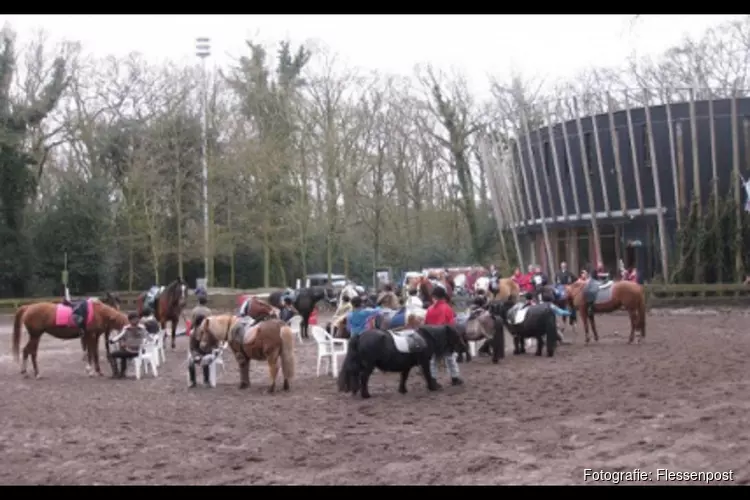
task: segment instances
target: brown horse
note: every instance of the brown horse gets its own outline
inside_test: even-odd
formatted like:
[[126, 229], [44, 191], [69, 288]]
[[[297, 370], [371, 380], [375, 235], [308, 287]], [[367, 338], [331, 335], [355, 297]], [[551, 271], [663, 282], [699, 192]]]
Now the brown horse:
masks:
[[286, 391], [290, 389], [290, 381], [294, 377], [295, 365], [295, 356], [294, 351], [295, 335], [286, 323], [276, 318], [251, 325], [240, 319], [230, 315], [220, 315], [210, 316], [204, 320], [196, 333], [201, 351], [207, 352], [223, 341], [227, 341], [234, 354], [239, 366], [241, 382], [239, 388], [244, 389], [250, 387], [249, 370], [251, 360], [267, 361], [269, 370], [270, 384], [267, 390], [268, 394], [274, 392], [280, 363], [284, 379], [282, 388]]
[[[23, 359], [21, 373], [27, 375], [27, 360], [30, 356], [36, 377], [39, 378], [37, 355], [40, 338], [43, 333], [48, 333], [54, 337], [64, 340], [77, 339], [80, 335], [80, 328], [72, 322], [72, 309], [62, 304], [43, 302], [22, 306], [18, 309], [15, 316], [12, 340], [12, 350], [15, 360], [19, 361], [19, 348], [22, 324], [26, 329], [29, 335], [29, 339], [23, 350]], [[98, 375], [102, 375], [99, 363], [98, 350], [97, 346], [99, 335], [114, 329], [121, 329], [128, 324], [127, 316], [115, 309], [95, 299], [87, 300], [87, 312], [85, 320], [85, 337], [87, 341], [87, 349], [88, 357], [87, 372], [91, 373], [90, 368], [93, 360], [95, 371]]]
[[520, 289], [517, 283], [512, 278], [503, 278], [498, 280], [498, 286], [497, 290], [493, 292], [494, 294], [493, 300], [502, 301], [509, 301], [507, 300], [517, 301], [520, 296]]
[[[430, 302], [432, 297], [433, 283], [429, 277], [423, 277], [420, 278], [418, 286], [419, 293], [423, 301]], [[449, 303], [452, 299], [453, 289], [454, 288], [452, 280], [445, 278], [437, 280], [445, 287]]]
[[[181, 277], [166, 286], [155, 298], [154, 316], [159, 323], [162, 330], [166, 330], [167, 321], [171, 323], [171, 345], [172, 349], [176, 349], [176, 330], [182, 311], [186, 304], [188, 287]], [[144, 308], [144, 304], [147, 292], [143, 292], [136, 298], [137, 311], [140, 316]], [[165, 331], [165, 341], [167, 336]]]
[[[594, 312], [609, 313], [623, 308], [627, 310], [630, 318], [631, 328], [629, 343], [634, 342], [636, 329], [640, 331], [639, 342], [646, 338], [646, 310], [645, 293], [643, 287], [637, 283], [626, 281], [617, 281], [606, 287], [599, 290], [593, 308]], [[585, 294], [587, 281], [579, 280], [565, 287], [571, 304], [576, 310], [582, 319], [585, 335], [585, 343], [589, 344], [589, 320], [593, 331], [595, 341], [599, 340], [593, 314], [589, 317]]]
[[268, 302], [253, 296], [249, 299], [250, 301], [246, 314], [249, 317], [257, 321], [263, 321], [269, 319], [277, 319], [280, 313], [279, 309], [275, 307]]

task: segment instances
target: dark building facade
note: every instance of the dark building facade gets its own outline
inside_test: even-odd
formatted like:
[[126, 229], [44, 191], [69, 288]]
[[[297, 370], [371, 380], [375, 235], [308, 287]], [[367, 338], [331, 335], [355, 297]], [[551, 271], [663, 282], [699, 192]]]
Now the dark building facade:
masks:
[[[555, 267], [565, 259], [574, 270], [595, 261], [598, 243], [604, 265], [614, 272], [619, 259], [628, 260], [626, 249], [629, 242], [640, 241], [643, 247], [637, 264], [647, 277], [662, 273], [662, 264], [657, 213], [663, 213], [668, 254], [672, 253], [676, 240], [678, 210], [686, 214], [693, 195], [698, 192], [704, 208], [710, 197], [715, 169], [720, 196], [731, 195], [735, 149], [738, 156], [740, 174], [746, 178], [750, 162], [750, 98], [713, 100], [713, 135], [711, 129], [709, 101], [695, 101], [695, 127], [697, 131], [697, 163], [694, 157], [690, 103], [682, 102], [670, 104], [671, 121], [664, 105], [649, 107], [653, 136], [653, 151], [649, 139], [645, 107], [626, 111], [583, 117], [580, 121], [583, 138], [579, 133], [579, 120], [572, 120], [546, 127], [531, 131], [530, 138], [523, 136], [509, 154], [511, 161], [502, 162], [513, 170], [505, 191], [497, 195], [513, 197], [515, 218], [510, 223], [518, 234], [524, 263], [533, 262], [548, 268], [550, 259]], [[548, 230], [552, 255], [548, 258], [542, 235], [542, 213]], [[601, 241], [595, 242], [591, 225], [592, 211], [596, 216]], [[736, 107], [736, 133], [737, 145], [733, 144], [732, 113], [733, 101]], [[584, 175], [589, 178], [593, 201], [591, 207]], [[542, 198], [541, 211], [536, 195], [535, 178]], [[655, 177], [657, 175], [661, 200], [657, 199]], [[715, 146], [712, 150], [712, 134]]]

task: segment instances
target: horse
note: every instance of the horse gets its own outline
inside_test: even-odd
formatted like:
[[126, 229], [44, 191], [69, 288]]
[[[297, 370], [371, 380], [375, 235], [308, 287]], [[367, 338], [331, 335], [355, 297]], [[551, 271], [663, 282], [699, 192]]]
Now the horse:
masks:
[[250, 301], [245, 315], [258, 322], [270, 319], [279, 319], [279, 309], [268, 302], [258, 298], [259, 297], [251, 297], [246, 300]]
[[370, 376], [376, 367], [383, 372], [397, 372], [401, 374], [398, 393], [407, 394], [406, 382], [412, 367], [420, 366], [429, 391], [438, 390], [437, 382], [431, 377], [430, 362], [433, 356], [440, 357], [447, 353], [460, 351], [464, 344], [455, 328], [449, 325], [438, 326], [422, 326], [414, 330], [394, 332], [372, 329], [353, 337], [349, 341], [346, 355], [338, 379], [339, 392], [351, 392], [354, 396], [359, 392], [364, 400], [371, 397], [368, 385]]
[[[629, 315], [631, 326], [631, 330], [628, 343], [634, 343], [636, 330], [640, 331], [639, 343], [645, 339], [646, 333], [646, 306], [644, 289], [640, 284], [628, 281], [618, 281], [600, 285], [594, 287], [595, 293], [593, 312], [606, 313], [612, 312], [622, 308], [626, 309]], [[569, 302], [582, 318], [585, 335], [585, 343], [589, 344], [589, 322], [590, 320], [595, 342], [599, 340], [593, 313], [589, 316], [586, 298], [588, 281], [579, 280], [566, 287]]]
[[[467, 346], [469, 341], [477, 342], [482, 340], [487, 339], [492, 349], [492, 360], [493, 364], [497, 364], [500, 358], [504, 358], [505, 343], [503, 325], [502, 321], [497, 320], [490, 311], [480, 308], [470, 313], [457, 314], [456, 319], [456, 328]], [[468, 348], [458, 354], [457, 362], [463, 362], [465, 356], [466, 362], [470, 362], [472, 358]]]
[[[23, 349], [23, 358], [21, 374], [27, 375], [27, 361], [30, 356], [36, 378], [40, 377], [37, 361], [38, 347], [42, 334], [47, 333], [57, 338], [64, 340], [76, 339], [80, 337], [80, 328], [72, 321], [73, 309], [67, 305], [45, 302], [20, 306], [15, 314], [12, 341], [12, 350], [15, 360], [19, 361], [19, 348], [21, 332], [21, 326], [25, 327], [29, 335], [29, 339]], [[95, 299], [89, 299], [79, 306], [85, 314], [84, 336], [87, 343], [88, 362], [86, 368], [87, 373], [92, 376], [91, 365], [93, 360], [95, 373], [102, 376], [98, 353], [98, 337], [103, 333], [107, 333], [114, 329], [123, 329], [128, 323], [127, 316], [116, 309], [105, 304]]]
[[[165, 287], [154, 299], [154, 316], [159, 323], [162, 330], [165, 330], [167, 321], [171, 323], [171, 345], [172, 349], [176, 349], [176, 331], [179, 320], [186, 303], [188, 288], [182, 278], [178, 278]], [[147, 292], [143, 292], [136, 298], [137, 311], [140, 316], [144, 308], [144, 304]], [[168, 337], [165, 331], [165, 340]]]
[[490, 291], [493, 295], [493, 300], [504, 301], [512, 300], [514, 302], [518, 300], [521, 294], [519, 286], [512, 278], [500, 278], [494, 287], [490, 284]]
[[[422, 277], [419, 282], [418, 289], [424, 304], [429, 304], [431, 301], [432, 291], [435, 286], [430, 278], [426, 277]], [[447, 280], [441, 281], [437, 280], [435, 281], [445, 288], [448, 297], [448, 301], [452, 302], [453, 290], [452, 281]]]
[[309, 319], [317, 303], [321, 300], [328, 297], [333, 293], [332, 289], [328, 289], [321, 286], [313, 286], [308, 288], [303, 288], [299, 290], [295, 298], [294, 305], [295, 308], [302, 318], [302, 322], [300, 326], [300, 334], [303, 339], [309, 338], [308, 331]]
[[249, 370], [251, 360], [267, 361], [269, 369], [270, 383], [267, 389], [268, 394], [275, 392], [280, 363], [283, 377], [283, 390], [288, 392], [295, 369], [295, 356], [294, 352], [295, 334], [285, 322], [277, 319], [272, 319], [256, 323], [229, 315], [210, 316], [204, 320], [196, 333], [201, 351], [208, 352], [222, 342], [227, 341], [235, 355], [239, 367], [241, 383], [238, 388], [243, 389], [250, 387]]
[[[369, 320], [369, 324], [373, 329], [390, 330], [396, 331], [407, 328], [413, 329], [423, 325], [426, 313], [425, 309], [414, 310], [410, 310], [406, 307], [396, 311], [392, 310], [383, 309], [373, 313]], [[351, 335], [347, 325], [346, 315], [343, 315], [337, 322], [330, 325], [331, 329], [335, 329], [334, 334], [334, 338], [349, 339]]]
[[491, 307], [502, 320], [513, 337], [515, 355], [525, 353], [525, 338], [535, 338], [537, 342], [536, 356], [541, 356], [543, 347], [546, 339], [547, 357], [553, 357], [556, 348], [558, 336], [555, 314], [547, 303], [528, 305], [506, 301], [501, 303], [495, 302]]

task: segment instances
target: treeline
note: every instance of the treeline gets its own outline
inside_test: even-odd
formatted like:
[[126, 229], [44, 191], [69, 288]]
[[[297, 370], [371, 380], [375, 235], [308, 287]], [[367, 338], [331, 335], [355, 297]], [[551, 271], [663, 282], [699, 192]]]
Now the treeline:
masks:
[[[245, 55], [230, 66], [205, 76], [198, 66], [152, 65], [136, 54], [123, 59], [90, 57], [78, 43], [50, 44], [46, 39], [20, 40], [7, 28], [0, 35], [0, 294], [6, 296], [59, 294], [61, 274], [67, 260], [71, 289], [80, 294], [109, 289], [140, 289], [183, 276], [191, 283], [203, 274], [203, 232], [201, 194], [201, 120], [204, 94], [207, 103], [210, 237], [210, 280], [215, 286], [247, 287], [291, 284], [295, 278], [311, 272], [342, 272], [369, 283], [374, 268], [415, 269], [427, 266], [493, 262], [507, 268], [514, 266], [514, 250], [500, 248], [478, 139], [488, 130], [510, 129], [521, 108], [531, 117], [539, 116], [545, 97], [598, 92], [618, 86], [688, 87], [694, 75], [717, 87], [747, 76], [749, 24], [743, 20], [669, 50], [658, 61], [629, 61], [622, 68], [589, 70], [573, 81], [541, 86], [518, 75], [491, 83], [493, 99], [479, 103], [460, 77], [449, 77], [424, 66], [411, 77], [367, 73], [338, 65], [332, 54], [282, 42], [271, 48], [248, 42]], [[687, 50], [701, 64], [690, 69], [683, 62]]]

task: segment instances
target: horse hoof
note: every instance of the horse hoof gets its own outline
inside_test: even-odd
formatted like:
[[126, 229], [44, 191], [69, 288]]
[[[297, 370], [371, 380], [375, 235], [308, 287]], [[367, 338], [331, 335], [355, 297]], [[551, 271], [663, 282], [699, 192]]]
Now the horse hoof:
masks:
[[275, 392], [275, 388], [273, 387], [268, 387], [266, 391], [267, 394], [273, 394]]
[[362, 399], [368, 399], [372, 396], [368, 393], [362, 393]]
[[398, 391], [401, 394], [405, 394], [407, 393], [407, 389], [404, 387], [400, 387], [399, 386]]
[[245, 382], [241, 383], [240, 382], [239, 389], [246, 389], [250, 387], [250, 384], [248, 383], [243, 383]]
[[41, 378], [41, 375], [38, 373], [35, 374], [35, 379], [38, 380]]
[[285, 391], [289, 391], [290, 389], [290, 384], [288, 380], [284, 380], [283, 385], [283, 390]]

